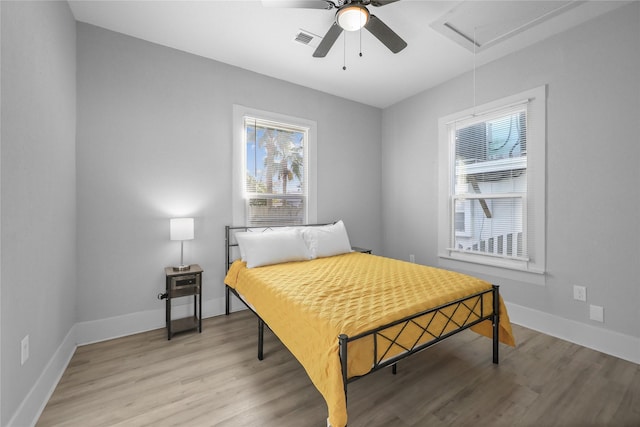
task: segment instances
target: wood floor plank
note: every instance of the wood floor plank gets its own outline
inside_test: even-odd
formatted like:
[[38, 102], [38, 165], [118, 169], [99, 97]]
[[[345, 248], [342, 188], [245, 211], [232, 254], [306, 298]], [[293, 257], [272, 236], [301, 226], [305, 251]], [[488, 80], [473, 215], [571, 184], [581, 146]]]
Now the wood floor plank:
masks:
[[[203, 320], [203, 333], [178, 334], [169, 342], [163, 329], [84, 346], [78, 348], [39, 420], [37, 427], [215, 426], [220, 427], [325, 427], [327, 414], [325, 402], [297, 361], [269, 330], [265, 332], [265, 360], [257, 361], [257, 321], [250, 312], [244, 311]], [[607, 426], [640, 427], [640, 366], [514, 325], [518, 347], [501, 346], [500, 365], [491, 364], [491, 341], [469, 330], [399, 363], [397, 376], [386, 369], [349, 384], [349, 427], [488, 426]]]

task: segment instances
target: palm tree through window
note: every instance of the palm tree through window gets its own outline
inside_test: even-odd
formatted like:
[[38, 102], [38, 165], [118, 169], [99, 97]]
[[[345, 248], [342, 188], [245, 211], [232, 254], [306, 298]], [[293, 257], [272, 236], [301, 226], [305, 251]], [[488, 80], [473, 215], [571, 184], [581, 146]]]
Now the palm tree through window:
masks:
[[246, 146], [245, 150], [245, 194], [247, 218], [250, 225], [280, 224], [285, 225], [302, 224], [306, 222], [307, 199], [306, 176], [306, 153], [307, 129], [288, 124], [269, 121], [251, 117], [245, 117], [244, 126]]

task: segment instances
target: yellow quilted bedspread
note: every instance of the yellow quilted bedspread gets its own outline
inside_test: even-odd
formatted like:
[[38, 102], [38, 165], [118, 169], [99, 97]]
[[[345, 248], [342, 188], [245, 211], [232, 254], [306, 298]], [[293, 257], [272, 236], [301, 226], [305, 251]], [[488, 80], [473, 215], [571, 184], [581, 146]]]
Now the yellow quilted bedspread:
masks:
[[[235, 261], [228, 272], [224, 282], [239, 292], [256, 311], [303, 366], [314, 384], [326, 400], [331, 427], [344, 427], [348, 421], [337, 338], [340, 333], [352, 336], [460, 298], [491, 288], [491, 284], [476, 278], [453, 272], [368, 254], [351, 253], [332, 257], [247, 269], [245, 262]], [[417, 341], [423, 342], [431, 338], [430, 334], [438, 335], [457, 328], [455, 324], [446, 320], [444, 313], [460, 325], [492, 312], [492, 300], [490, 292], [483, 298], [483, 304], [471, 302], [470, 308], [424, 316], [417, 321], [420, 327], [413, 324], [403, 330], [399, 342], [406, 347]], [[371, 370], [373, 362], [372, 338], [348, 343], [348, 377], [363, 375]], [[500, 298], [500, 341], [513, 346], [514, 340], [505, 306]], [[378, 339], [378, 358], [383, 360], [404, 351], [397, 345], [384, 345], [384, 339]], [[485, 321], [473, 327], [476, 332], [492, 337], [491, 322]], [[384, 334], [393, 338], [399, 333], [400, 326]]]

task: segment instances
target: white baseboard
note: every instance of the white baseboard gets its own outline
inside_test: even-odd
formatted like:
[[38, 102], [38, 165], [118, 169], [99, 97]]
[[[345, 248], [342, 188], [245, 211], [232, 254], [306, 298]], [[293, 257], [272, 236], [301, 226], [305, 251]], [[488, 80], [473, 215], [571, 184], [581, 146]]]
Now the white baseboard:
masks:
[[67, 334], [58, 348], [46, 366], [36, 382], [18, 408], [9, 422], [7, 426], [12, 427], [35, 426], [35, 425], [68, 365], [76, 349], [76, 326], [74, 325]]
[[635, 363], [640, 365], [640, 338], [627, 335], [612, 331], [599, 327], [563, 318], [515, 304], [505, 302], [511, 322], [566, 341], [571, 342], [604, 353]]
[[77, 343], [79, 346], [135, 334], [161, 328], [165, 326], [165, 313], [164, 308], [162, 309], [139, 312], [92, 321], [80, 322], [76, 324], [77, 332]]
[[[77, 331], [77, 345], [84, 345], [162, 328], [166, 327], [165, 320], [165, 305], [164, 301], [158, 309], [134, 313], [99, 320], [76, 323]], [[224, 313], [224, 298], [218, 298], [210, 300], [203, 301], [202, 312], [202, 317], [206, 318], [222, 314]], [[172, 306], [172, 318], [179, 318], [192, 315], [193, 311], [193, 303]]]

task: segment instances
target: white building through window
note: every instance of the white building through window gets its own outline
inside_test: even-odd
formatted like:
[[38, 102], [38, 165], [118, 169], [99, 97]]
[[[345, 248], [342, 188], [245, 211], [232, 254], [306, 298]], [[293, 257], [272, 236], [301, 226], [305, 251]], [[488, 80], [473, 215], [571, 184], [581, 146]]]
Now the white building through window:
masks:
[[270, 225], [296, 225], [315, 222], [315, 195], [312, 172], [316, 169], [311, 161], [315, 136], [315, 123], [307, 120], [250, 109], [234, 105], [234, 166], [233, 171], [234, 223], [253, 226]]
[[545, 130], [546, 90], [543, 87], [442, 118], [440, 124], [441, 182], [445, 183], [440, 190], [440, 223], [439, 252], [441, 258], [540, 273], [544, 271]]

